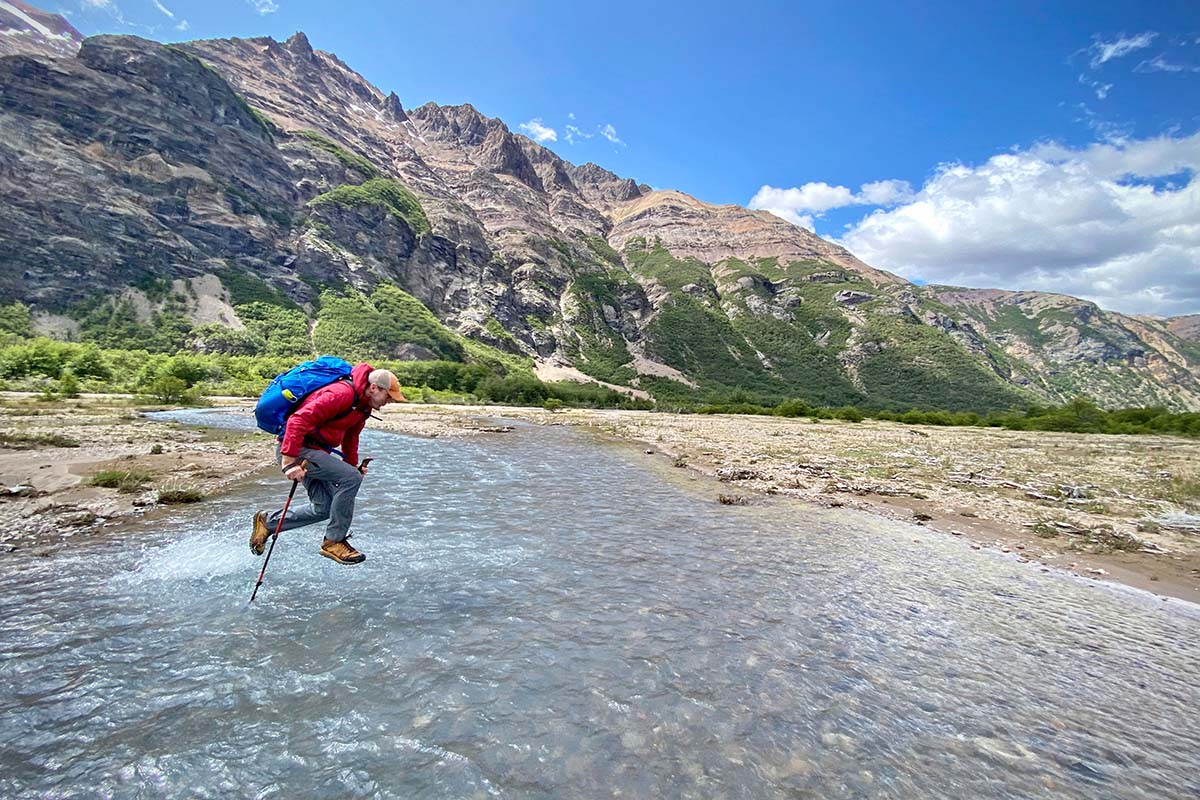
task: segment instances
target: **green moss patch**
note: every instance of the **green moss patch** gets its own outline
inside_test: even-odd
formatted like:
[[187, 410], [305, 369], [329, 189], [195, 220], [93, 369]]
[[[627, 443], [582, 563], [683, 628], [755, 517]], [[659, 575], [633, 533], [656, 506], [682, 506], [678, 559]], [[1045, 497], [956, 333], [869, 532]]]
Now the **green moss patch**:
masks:
[[295, 131], [295, 135], [303, 139], [313, 146], [335, 156], [343, 165], [360, 173], [367, 179], [379, 178], [379, 170], [367, 159], [342, 147], [330, 139], [315, 131], [309, 130]]
[[308, 206], [333, 205], [350, 208], [368, 205], [378, 206], [404, 221], [415, 234], [420, 235], [431, 232], [431, 226], [420, 203], [414, 194], [396, 181], [390, 179], [376, 178], [359, 185], [342, 185], [311, 200]]

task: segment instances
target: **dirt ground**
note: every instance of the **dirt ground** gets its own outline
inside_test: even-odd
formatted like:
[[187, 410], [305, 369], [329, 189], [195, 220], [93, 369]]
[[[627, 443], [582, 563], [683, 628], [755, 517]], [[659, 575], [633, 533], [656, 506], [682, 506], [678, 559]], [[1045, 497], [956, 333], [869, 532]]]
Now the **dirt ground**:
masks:
[[[679, 415], [645, 412], [446, 406], [408, 404], [388, 406], [374, 428], [425, 437], [503, 435], [505, 427], [489, 420], [508, 417], [538, 424], [577, 426], [630, 444], [665, 469], [680, 468], [711, 478], [714, 501], [752, 502], [765, 493], [825, 506], [842, 506], [915, 523], [1029, 560], [1101, 580], [1114, 580], [1167, 596], [1200, 603], [1200, 443], [1181, 438], [1086, 435], [904, 425], [870, 421], [859, 423], [726, 415]], [[131, 399], [101, 395], [47, 403], [33, 396], [0, 393], [0, 551], [41, 554], [71, 537], [111, 528], [177, 494], [201, 499], [272, 466], [272, 441], [264, 435], [191, 428], [146, 419]], [[113, 489], [90, 484], [93, 476], [105, 470], [140, 473], [140, 485]], [[250, 401], [230, 400], [219, 403], [248, 410]]]
[[[269, 437], [211, 429], [196, 429], [147, 419], [139, 414], [147, 408], [126, 397], [94, 396], [48, 402], [27, 394], [0, 393], [0, 552], [47, 553], [52, 546], [70, 538], [114, 526], [159, 504], [159, 500], [196, 502], [266, 468], [272, 450]], [[121, 488], [92, 485], [93, 477], [104, 471], [135, 476]]]

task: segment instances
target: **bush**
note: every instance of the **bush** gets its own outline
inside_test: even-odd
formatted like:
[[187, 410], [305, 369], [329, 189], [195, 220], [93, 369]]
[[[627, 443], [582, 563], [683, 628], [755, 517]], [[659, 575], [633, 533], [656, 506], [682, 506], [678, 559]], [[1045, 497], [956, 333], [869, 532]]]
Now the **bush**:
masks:
[[79, 395], [79, 383], [74, 374], [69, 369], [65, 369], [61, 372], [58, 384], [58, 393], [65, 398], [77, 398]]
[[159, 490], [157, 494], [157, 502], [164, 504], [186, 504], [199, 502], [204, 499], [204, 493], [199, 489], [193, 486], [187, 486], [183, 487], [167, 487]]
[[182, 402], [188, 389], [186, 382], [179, 378], [167, 375], [157, 378], [147, 386], [147, 393], [152, 397], [162, 403], [171, 404]]
[[835, 410], [833, 417], [837, 419], [856, 423], [861, 422], [865, 419], [865, 415], [857, 408], [853, 406], [845, 406]]
[[813, 410], [808, 404], [798, 399], [791, 399], [778, 404], [773, 410], [774, 415], [784, 417], [789, 417], [810, 416]]
[[27, 449], [33, 449], [44, 446], [51, 447], [79, 447], [81, 442], [70, 437], [56, 433], [32, 433], [0, 432], [0, 447], [22, 450]]
[[0, 306], [0, 333], [8, 333], [20, 337], [31, 337], [33, 333], [29, 308], [20, 302], [15, 302], [5, 306]]
[[256, 355], [266, 350], [266, 338], [247, 330], [236, 330], [217, 323], [210, 323], [193, 328], [186, 341], [188, 348], [204, 353], [220, 353], [234, 355]]
[[107, 488], [117, 488], [120, 492], [127, 493], [135, 492], [151, 480], [151, 474], [138, 470], [105, 470], [94, 474], [88, 483], [92, 485]]
[[549, 396], [549, 391], [546, 385], [532, 375], [517, 374], [503, 377], [491, 376], [480, 383], [476, 388], [475, 394], [484, 402], [501, 403], [517, 405], [542, 405]]

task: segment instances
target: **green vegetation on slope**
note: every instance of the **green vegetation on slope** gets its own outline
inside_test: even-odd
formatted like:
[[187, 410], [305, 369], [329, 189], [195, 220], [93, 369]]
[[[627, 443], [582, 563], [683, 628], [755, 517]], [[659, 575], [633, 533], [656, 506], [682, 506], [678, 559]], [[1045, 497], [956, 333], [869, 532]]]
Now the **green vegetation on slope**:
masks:
[[627, 274], [613, 270], [613, 272], [590, 272], [578, 274], [570, 285], [570, 290], [581, 310], [573, 328], [579, 338], [579, 350], [574, 354], [577, 367], [586, 374], [608, 382], [626, 383], [636, 375], [627, 365], [632, 359], [623, 337], [609, 326], [603, 308], [607, 306], [618, 312], [621, 306], [620, 292], [631, 280]]
[[367, 159], [342, 147], [330, 139], [315, 131], [309, 130], [295, 131], [295, 135], [304, 139], [314, 146], [333, 155], [346, 167], [360, 172], [365, 178], [370, 179], [379, 177], [379, 170]]
[[858, 366], [858, 373], [868, 392], [868, 404], [877, 408], [892, 410], [919, 408], [955, 411], [996, 411], [1026, 406], [1030, 400], [1019, 391], [1006, 384], [960, 344], [939, 330], [914, 320], [891, 316], [873, 316], [865, 332], [867, 340], [877, 343], [877, 352], [867, 355]]
[[655, 281], [673, 292], [681, 290], [683, 286], [694, 284], [709, 294], [716, 290], [708, 265], [694, 258], [677, 259], [665, 248], [660, 245], [646, 247], [641, 240], [631, 240], [626, 249], [626, 255], [631, 271], [642, 277]]
[[417, 236], [431, 232], [431, 226], [420, 203], [414, 194], [393, 179], [376, 178], [359, 185], [343, 185], [316, 197], [309, 202], [309, 206], [334, 205], [349, 208], [367, 205], [379, 206], [404, 221]]

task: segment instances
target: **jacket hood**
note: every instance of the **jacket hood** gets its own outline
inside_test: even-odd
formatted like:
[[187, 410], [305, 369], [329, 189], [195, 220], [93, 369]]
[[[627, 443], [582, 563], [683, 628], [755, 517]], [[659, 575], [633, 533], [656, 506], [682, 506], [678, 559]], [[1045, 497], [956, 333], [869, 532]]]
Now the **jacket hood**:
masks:
[[365, 397], [368, 385], [368, 376], [374, 370], [373, 366], [367, 363], [359, 363], [352, 367], [351, 374], [351, 379], [354, 390], [356, 394], [359, 398]]

